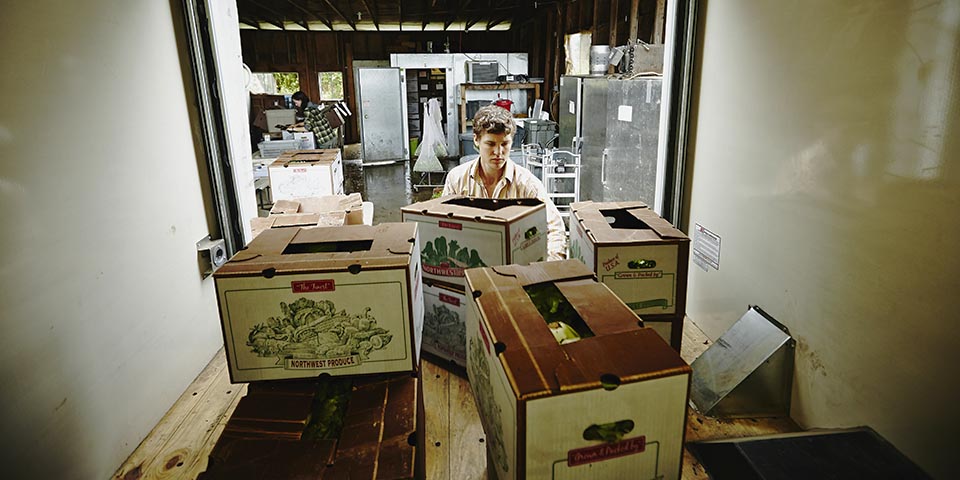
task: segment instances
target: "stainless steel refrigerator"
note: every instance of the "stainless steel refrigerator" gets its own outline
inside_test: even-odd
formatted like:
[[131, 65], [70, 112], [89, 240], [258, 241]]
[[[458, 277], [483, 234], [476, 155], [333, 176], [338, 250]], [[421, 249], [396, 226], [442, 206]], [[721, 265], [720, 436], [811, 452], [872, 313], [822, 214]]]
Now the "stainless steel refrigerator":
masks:
[[400, 68], [358, 68], [356, 72], [360, 125], [362, 155], [364, 164], [403, 161], [409, 158], [409, 148], [407, 127], [406, 96], [406, 76]]
[[[655, 203], [657, 187], [657, 169], [659, 141], [660, 107], [662, 77], [645, 77], [627, 80], [611, 78], [607, 83], [606, 148], [600, 159], [600, 170], [602, 190], [602, 201], [627, 201], [640, 200], [653, 207]], [[594, 120], [585, 118], [583, 123], [588, 124]]]
[[582, 142], [581, 199], [601, 202], [641, 200], [653, 207], [657, 189], [658, 133], [659, 135], [661, 78], [618, 79], [611, 77], [583, 78], [582, 85], [581, 131], [580, 136]]
[[581, 135], [582, 88], [585, 77], [575, 76], [561, 76], [559, 92], [559, 114], [557, 120], [559, 128], [559, 138], [558, 147], [564, 149], [575, 150], [576, 142]]
[[607, 147], [607, 107], [608, 77], [592, 77], [583, 79], [581, 96], [582, 100], [579, 110], [581, 114], [581, 159], [580, 198], [584, 200], [603, 201], [603, 185], [601, 181], [601, 161], [604, 151]]

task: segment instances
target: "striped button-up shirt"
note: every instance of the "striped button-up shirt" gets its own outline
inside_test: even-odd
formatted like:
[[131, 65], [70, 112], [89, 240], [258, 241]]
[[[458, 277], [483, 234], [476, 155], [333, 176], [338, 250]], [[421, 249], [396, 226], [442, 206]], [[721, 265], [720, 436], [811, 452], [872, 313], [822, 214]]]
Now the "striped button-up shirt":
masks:
[[556, 207], [548, 197], [542, 182], [526, 169], [515, 165], [512, 160], [506, 162], [503, 176], [494, 187], [493, 192], [488, 192], [478, 173], [480, 158], [453, 168], [447, 175], [442, 195], [462, 195], [474, 197], [502, 199], [519, 198], [537, 198], [544, 202], [546, 209], [548, 236], [548, 260], [561, 260], [566, 258], [566, 235], [564, 223]]

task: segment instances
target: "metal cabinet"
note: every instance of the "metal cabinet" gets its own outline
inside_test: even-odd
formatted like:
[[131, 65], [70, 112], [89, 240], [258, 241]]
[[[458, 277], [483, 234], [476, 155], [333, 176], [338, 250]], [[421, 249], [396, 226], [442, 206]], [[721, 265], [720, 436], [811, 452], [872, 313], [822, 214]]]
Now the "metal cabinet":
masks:
[[559, 148], [569, 149], [575, 153], [576, 143], [581, 136], [582, 88], [584, 77], [574, 76], [561, 76], [559, 92], [559, 111], [557, 121], [559, 125]]

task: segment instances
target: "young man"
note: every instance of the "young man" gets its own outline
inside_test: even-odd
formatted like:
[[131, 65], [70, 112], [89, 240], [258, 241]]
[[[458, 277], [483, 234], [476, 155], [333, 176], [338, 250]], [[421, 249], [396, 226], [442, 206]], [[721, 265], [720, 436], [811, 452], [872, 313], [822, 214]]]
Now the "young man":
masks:
[[566, 258], [566, 243], [565, 226], [557, 208], [547, 196], [542, 182], [526, 169], [515, 165], [509, 157], [513, 136], [516, 130], [516, 125], [509, 111], [498, 106], [490, 105], [480, 108], [473, 119], [474, 141], [480, 155], [478, 159], [455, 167], [448, 173], [442, 195], [464, 195], [474, 197], [503, 199], [516, 198], [537, 198], [545, 203], [548, 227], [548, 260], [561, 260]]

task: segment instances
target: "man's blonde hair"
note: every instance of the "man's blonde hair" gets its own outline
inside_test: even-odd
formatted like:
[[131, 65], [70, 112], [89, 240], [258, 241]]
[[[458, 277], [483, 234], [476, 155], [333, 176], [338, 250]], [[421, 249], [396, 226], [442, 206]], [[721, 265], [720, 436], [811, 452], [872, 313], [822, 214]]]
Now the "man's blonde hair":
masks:
[[473, 131], [476, 139], [480, 138], [485, 133], [501, 134], [504, 133], [513, 135], [516, 131], [516, 124], [510, 111], [496, 105], [490, 104], [479, 109], [475, 115], [473, 121]]

